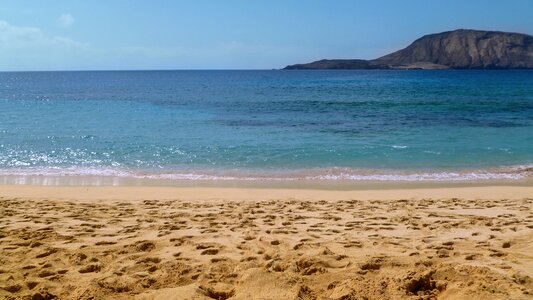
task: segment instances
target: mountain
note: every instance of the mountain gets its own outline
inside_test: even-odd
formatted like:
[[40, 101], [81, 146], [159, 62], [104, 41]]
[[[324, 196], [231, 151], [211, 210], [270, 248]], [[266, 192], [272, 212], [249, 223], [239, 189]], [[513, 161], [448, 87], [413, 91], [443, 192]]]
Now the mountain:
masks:
[[503, 32], [458, 29], [457, 30], [427, 35], [416, 40], [410, 45], [403, 49], [373, 60], [345, 59], [321, 60], [306, 64], [288, 65], [284, 70], [305, 69], [450, 69], [533, 69], [533, 36], [524, 34]]

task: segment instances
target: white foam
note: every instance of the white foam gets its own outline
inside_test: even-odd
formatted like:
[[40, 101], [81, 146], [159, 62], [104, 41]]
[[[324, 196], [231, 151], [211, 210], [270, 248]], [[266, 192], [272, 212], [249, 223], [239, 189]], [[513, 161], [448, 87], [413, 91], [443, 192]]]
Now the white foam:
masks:
[[38, 168], [16, 169], [0, 169], [0, 176], [48, 176], [57, 177], [80, 176], [93, 176], [116, 177], [129, 177], [136, 176], [131, 172], [117, 169], [103, 168], [87, 168], [70, 167], [66, 168]]
[[529, 165], [507, 167], [489, 171], [485, 170], [458, 172], [411, 172], [364, 170], [360, 170], [344, 168], [318, 169], [307, 171], [293, 171], [262, 173], [264, 172], [247, 173], [240, 171], [225, 172], [220, 170], [208, 172], [171, 172], [167, 173], [155, 172], [144, 172], [120, 169], [106, 168], [80, 168], [76, 167], [64, 168], [51, 168], [41, 169], [35, 168], [13, 169], [0, 169], [0, 177], [17, 177], [19, 182], [33, 181], [27, 178], [40, 177], [42, 182], [54, 180], [50, 178], [81, 177], [92, 177], [101, 178], [170, 180], [211, 181], [286, 181], [309, 180], [332, 181], [405, 181], [409, 182], [424, 181], [476, 181], [499, 180], [518, 180], [533, 176], [533, 167]]
[[350, 174], [328, 175], [323, 175], [308, 177], [305, 179], [314, 180], [340, 180], [363, 181], [407, 181], [411, 182], [420, 181], [469, 181], [492, 180], [518, 180], [527, 177], [525, 174], [515, 173], [517, 174], [495, 173], [463, 173], [443, 172], [441, 173], [426, 173], [404, 174], [374, 174], [366, 175]]

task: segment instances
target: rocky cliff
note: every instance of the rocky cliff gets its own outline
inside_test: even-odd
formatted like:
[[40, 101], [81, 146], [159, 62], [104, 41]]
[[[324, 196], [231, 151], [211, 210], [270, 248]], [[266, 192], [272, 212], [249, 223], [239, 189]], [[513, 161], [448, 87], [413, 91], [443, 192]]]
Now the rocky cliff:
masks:
[[490, 31], [468, 30], [461, 29], [457, 30], [423, 36], [404, 49], [395, 52], [373, 60], [322, 60], [307, 64], [301, 64], [288, 66], [284, 69], [444, 69], [448, 68], [459, 69], [533, 69], [533, 36], [524, 34]]

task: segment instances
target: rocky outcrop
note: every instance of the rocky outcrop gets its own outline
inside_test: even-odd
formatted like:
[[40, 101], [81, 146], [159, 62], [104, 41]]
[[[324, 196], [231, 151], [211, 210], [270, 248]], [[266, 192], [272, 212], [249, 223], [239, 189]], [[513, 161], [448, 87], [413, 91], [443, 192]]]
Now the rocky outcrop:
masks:
[[367, 60], [355, 59], [337, 59], [329, 60], [325, 59], [306, 64], [297, 64], [288, 66], [284, 69], [289, 70], [302, 69], [300, 70], [309, 69], [370, 69], [377, 68], [369, 63], [371, 62]]
[[524, 34], [490, 31], [468, 30], [460, 29], [441, 33], [427, 35], [415, 41], [406, 48], [373, 60], [322, 60], [307, 64], [290, 65], [285, 68], [289, 70], [294, 69], [444, 69], [448, 68], [459, 69], [533, 69], [533, 36]]

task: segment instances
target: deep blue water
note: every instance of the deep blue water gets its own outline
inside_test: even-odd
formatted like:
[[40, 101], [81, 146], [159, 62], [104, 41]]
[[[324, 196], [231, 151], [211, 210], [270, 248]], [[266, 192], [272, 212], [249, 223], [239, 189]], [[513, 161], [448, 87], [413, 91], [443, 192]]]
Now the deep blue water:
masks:
[[533, 71], [368, 71], [127, 71], [105, 72], [40, 72], [0, 73], [0, 175], [49, 174], [92, 174], [124, 176], [166, 176], [170, 178], [196, 178], [202, 176], [299, 178], [313, 176], [330, 179], [396, 178], [388, 175], [422, 174], [429, 178], [445, 178], [456, 173], [476, 176], [487, 172], [507, 176], [533, 164]]

